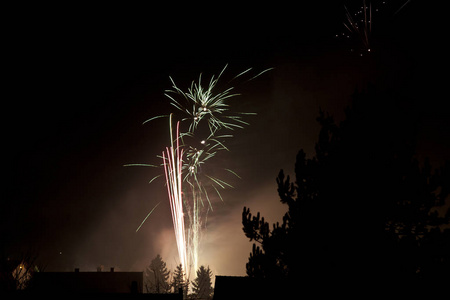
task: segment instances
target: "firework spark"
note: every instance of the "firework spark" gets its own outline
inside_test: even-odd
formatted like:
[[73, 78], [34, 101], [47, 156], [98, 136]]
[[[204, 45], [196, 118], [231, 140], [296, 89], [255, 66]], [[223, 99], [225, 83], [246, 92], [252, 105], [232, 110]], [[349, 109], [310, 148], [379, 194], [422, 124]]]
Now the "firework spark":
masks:
[[154, 207], [147, 215], [141, 223], [139, 227], [136, 230], [137, 233], [147, 219], [159, 205], [160, 203], [159, 201], [159, 203], [154, 206]]

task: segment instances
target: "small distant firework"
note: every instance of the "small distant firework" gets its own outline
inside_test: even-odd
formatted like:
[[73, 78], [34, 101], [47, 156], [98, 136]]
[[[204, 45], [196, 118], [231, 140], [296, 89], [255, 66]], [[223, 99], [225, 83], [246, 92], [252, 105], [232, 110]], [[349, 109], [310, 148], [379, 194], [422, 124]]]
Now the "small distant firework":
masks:
[[[230, 110], [229, 100], [239, 95], [238, 93], [233, 93], [235, 87], [229, 87], [220, 92], [216, 92], [217, 86], [220, 79], [227, 67], [226, 65], [217, 77], [212, 76], [206, 87], [203, 85], [201, 73], [197, 82], [193, 81], [186, 92], [182, 91], [169, 76], [173, 88], [165, 91], [165, 95], [181, 115], [176, 124], [176, 133], [174, 138], [172, 127], [172, 119], [176, 114], [155, 116], [145, 121], [144, 124], [159, 118], [169, 117], [170, 137], [171, 146], [166, 148], [161, 157], [169, 199], [180, 262], [187, 274], [198, 269], [198, 255], [200, 242], [201, 228], [205, 225], [203, 220], [208, 212], [213, 210], [210, 193], [214, 192], [223, 202], [219, 189], [224, 189], [232, 185], [204, 171], [203, 166], [221, 150], [229, 150], [225, 145], [225, 140], [234, 137], [229, 133], [222, 132], [237, 129], [249, 124], [242, 119], [246, 115], [254, 115], [254, 113], [235, 113]], [[251, 67], [232, 78], [229, 83], [250, 73]], [[251, 77], [247, 81], [252, 80], [271, 69], [267, 69]], [[158, 167], [150, 164], [129, 164], [125, 166], [143, 166]], [[141, 224], [138, 230], [156, 207], [154, 207]], [[238, 177], [236, 173], [228, 169], [224, 169], [230, 173]], [[152, 182], [162, 175], [157, 175], [149, 181]], [[184, 132], [179, 128], [184, 124]]]
[[[344, 5], [345, 13], [345, 19], [343, 23], [345, 30], [339, 34], [336, 34], [336, 38], [341, 38], [351, 44], [351, 51], [357, 53], [361, 56], [368, 54], [372, 51], [371, 46], [372, 25], [374, 13], [379, 11], [378, 6], [373, 9], [372, 3], [365, 0], [362, 0], [362, 3], [359, 3], [358, 6], [350, 6], [350, 2]], [[379, 5], [385, 5], [384, 1]]]
[[359, 56], [370, 54], [373, 50], [372, 40], [374, 16], [377, 16], [377, 22], [379, 22], [383, 19], [380, 14], [383, 10], [385, 15], [395, 15], [405, 7], [411, 0], [408, 0], [401, 5], [394, 13], [386, 13], [386, 11], [391, 11], [393, 4], [389, 5], [388, 1], [369, 1], [363, 0], [356, 6], [344, 5], [345, 13], [345, 19], [343, 23], [345, 30], [339, 34], [336, 34], [336, 38], [342, 38], [351, 42], [352, 43], [351, 50], [352, 52], [356, 52]]
[[357, 12], [353, 14], [345, 7], [347, 20], [344, 24], [350, 34], [355, 36], [361, 42], [363, 51], [367, 52], [371, 52], [370, 43], [370, 37], [372, 29], [372, 7], [371, 3], [367, 6], [365, 0], [363, 0], [363, 4]]

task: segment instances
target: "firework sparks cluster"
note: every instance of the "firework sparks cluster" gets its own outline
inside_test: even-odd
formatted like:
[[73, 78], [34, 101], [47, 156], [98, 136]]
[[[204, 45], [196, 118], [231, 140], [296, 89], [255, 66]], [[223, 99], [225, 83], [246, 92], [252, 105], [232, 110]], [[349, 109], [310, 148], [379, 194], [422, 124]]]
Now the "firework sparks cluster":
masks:
[[[335, 35], [336, 38], [340, 38], [352, 42], [351, 51], [356, 53], [360, 56], [370, 54], [373, 48], [372, 41], [372, 36], [374, 24], [374, 20], [377, 20], [377, 24], [384, 21], [389, 17], [386, 16], [394, 16], [402, 10], [411, 0], [403, 1], [400, 6], [398, 3], [388, 3], [391, 1], [375, 1], [363, 0], [354, 5], [349, 4], [344, 6], [345, 12], [345, 18], [343, 23], [345, 30], [340, 33]], [[394, 6], [396, 7], [393, 13], [392, 11]]]
[[363, 1], [363, 5], [354, 13], [350, 13], [347, 7], [345, 7], [347, 20], [344, 23], [345, 28], [349, 31], [347, 37], [350, 37], [350, 35], [354, 35], [362, 44], [363, 49], [367, 52], [371, 52], [370, 43], [370, 37], [372, 30], [372, 6], [370, 2], [367, 6], [366, 1]]
[[[167, 188], [180, 262], [187, 274], [198, 269], [198, 257], [202, 228], [206, 225], [204, 220], [209, 212], [213, 210], [211, 199], [216, 196], [223, 201], [219, 190], [232, 186], [227, 182], [207, 173], [204, 168], [204, 164], [223, 150], [229, 151], [225, 144], [226, 140], [233, 137], [230, 132], [238, 128], [244, 128], [248, 123], [242, 119], [247, 115], [254, 115], [254, 113], [236, 113], [231, 111], [229, 101], [240, 94], [234, 92], [234, 87], [225, 88], [220, 92], [216, 92], [218, 83], [227, 67], [226, 65], [217, 77], [212, 76], [205, 88], [201, 74], [197, 82], [193, 81], [186, 92], [179, 88], [171, 77], [169, 77], [172, 84], [171, 89], [165, 91], [165, 95], [178, 114], [173, 113], [153, 117], [145, 121], [144, 124], [157, 119], [167, 117], [169, 118], [170, 147], [166, 148], [159, 157], [162, 161], [161, 165], [164, 170], [165, 183]], [[232, 78], [229, 83], [250, 74], [252, 67]], [[152, 164], [129, 164], [125, 166], [141, 166], [160, 167]], [[251, 77], [247, 81], [252, 80], [271, 69], [267, 69]], [[153, 211], [157, 207], [154, 207], [138, 227], [137, 232]], [[177, 116], [175, 134], [172, 129], [173, 119]], [[238, 177], [235, 172], [229, 169], [224, 170]], [[159, 174], [150, 180], [150, 182], [163, 175]]]

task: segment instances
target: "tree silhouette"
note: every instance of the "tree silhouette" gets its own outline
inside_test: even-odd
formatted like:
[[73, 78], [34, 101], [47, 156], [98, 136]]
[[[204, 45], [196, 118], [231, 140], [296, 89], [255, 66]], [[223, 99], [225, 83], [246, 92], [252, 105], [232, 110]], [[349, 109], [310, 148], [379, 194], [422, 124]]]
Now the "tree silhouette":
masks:
[[193, 292], [195, 299], [211, 299], [211, 296], [213, 292], [212, 283], [212, 272], [209, 267], [209, 265], [206, 269], [203, 265], [197, 271], [197, 277], [194, 279], [193, 284]]
[[243, 231], [250, 240], [255, 242], [246, 267], [248, 276], [260, 278], [280, 278], [314, 284], [324, 283], [370, 285], [405, 282], [427, 278], [450, 277], [449, 229], [443, 231], [442, 226], [449, 223], [450, 211], [438, 213], [438, 209], [443, 207], [450, 191], [450, 163], [433, 172], [427, 159], [422, 163], [414, 156], [416, 113], [403, 109], [407, 100], [392, 92], [379, 93], [370, 86], [367, 91], [354, 94], [352, 106], [346, 109], [346, 118], [337, 126], [332, 117], [320, 110], [318, 119], [321, 129], [313, 158], [307, 158], [303, 149], [297, 154], [294, 183], [281, 170], [277, 178], [278, 192], [281, 203], [287, 205], [287, 211], [280, 223], [269, 225], [259, 213], [254, 217], [245, 206], [242, 215]]
[[171, 284], [171, 286], [173, 289], [174, 293], [178, 293], [180, 287], [183, 291], [183, 298], [186, 300], [189, 287], [189, 280], [188, 280], [181, 264], [179, 264], [176, 268], [174, 272]]
[[36, 251], [32, 249], [26, 250], [28, 251], [16, 253], [11, 255], [6, 255], [6, 253], [2, 251], [0, 258], [0, 293], [17, 291], [22, 290], [32, 290], [34, 284], [35, 274], [44, 270], [45, 266], [38, 263], [38, 255]]
[[151, 262], [147, 268], [145, 272], [145, 278], [146, 282], [145, 283], [146, 289], [148, 293], [168, 293], [170, 290], [169, 278], [170, 272], [167, 268], [165, 263], [162, 259], [159, 253]]

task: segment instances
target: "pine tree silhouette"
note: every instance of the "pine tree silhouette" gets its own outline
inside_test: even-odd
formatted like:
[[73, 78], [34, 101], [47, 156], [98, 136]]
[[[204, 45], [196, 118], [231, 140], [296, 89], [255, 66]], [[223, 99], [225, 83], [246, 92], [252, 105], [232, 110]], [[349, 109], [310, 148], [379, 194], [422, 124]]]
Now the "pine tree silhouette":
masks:
[[174, 272], [173, 277], [171, 284], [174, 293], [178, 293], [180, 287], [183, 291], [183, 298], [186, 300], [189, 287], [189, 280], [188, 280], [181, 264], [179, 264], [176, 268]]
[[162, 259], [159, 253], [151, 262], [147, 268], [145, 272], [146, 283], [145, 284], [148, 293], [168, 293], [170, 290], [169, 278], [170, 272], [167, 268], [165, 263]]
[[211, 296], [213, 292], [212, 283], [212, 272], [209, 267], [209, 265], [206, 269], [203, 265], [197, 271], [197, 277], [194, 279], [193, 284], [193, 292], [195, 299], [211, 299]]
[[278, 192], [281, 203], [288, 206], [282, 224], [276, 223], [271, 228], [260, 214], [252, 215], [249, 208], [244, 207], [242, 219], [244, 233], [254, 244], [246, 267], [248, 276], [269, 279], [284, 278], [288, 281], [314, 285], [331, 284], [346, 286], [350, 283], [354, 286], [382, 286], [389, 282], [395, 285], [427, 278], [450, 278], [449, 229], [443, 230], [442, 225], [449, 224], [450, 212], [438, 214], [436, 209], [444, 205], [450, 191], [450, 163], [446, 164], [433, 172], [428, 160], [421, 164], [414, 155], [416, 115], [402, 109], [405, 99], [389, 93], [379, 93], [370, 86], [366, 92], [355, 93], [352, 104], [346, 111], [346, 119], [337, 126], [331, 116], [321, 111], [317, 119], [321, 127], [314, 157], [308, 159], [303, 149], [297, 154], [294, 181], [281, 170], [277, 178]]

